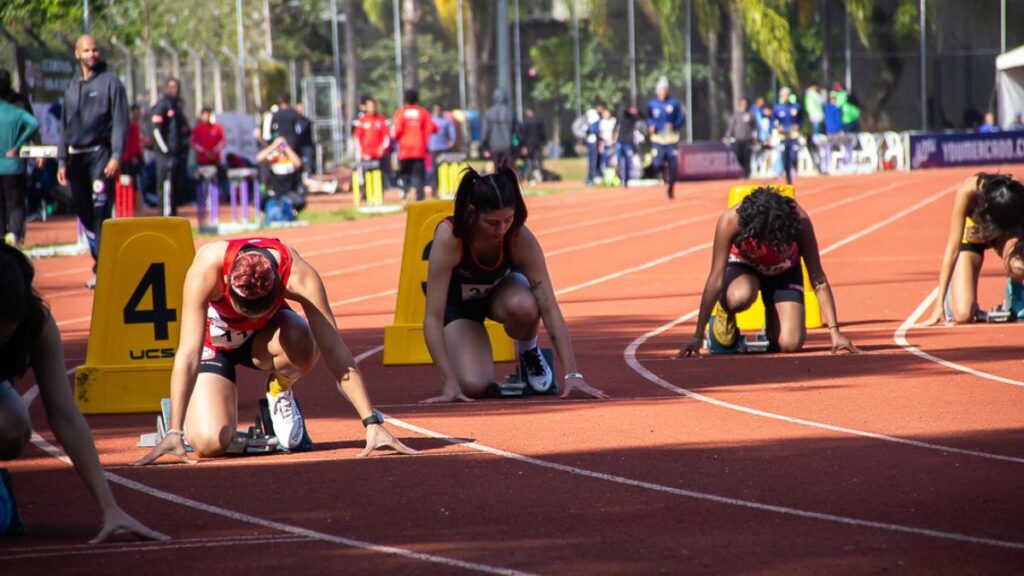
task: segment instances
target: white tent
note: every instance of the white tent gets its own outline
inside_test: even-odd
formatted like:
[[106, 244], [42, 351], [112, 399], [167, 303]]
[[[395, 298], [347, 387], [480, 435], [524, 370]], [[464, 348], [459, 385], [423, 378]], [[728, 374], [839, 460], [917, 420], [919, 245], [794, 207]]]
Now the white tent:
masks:
[[1004, 128], [1008, 127], [1012, 122], [1016, 114], [1024, 113], [1024, 46], [1020, 46], [997, 57], [996, 61], [998, 98], [998, 124]]

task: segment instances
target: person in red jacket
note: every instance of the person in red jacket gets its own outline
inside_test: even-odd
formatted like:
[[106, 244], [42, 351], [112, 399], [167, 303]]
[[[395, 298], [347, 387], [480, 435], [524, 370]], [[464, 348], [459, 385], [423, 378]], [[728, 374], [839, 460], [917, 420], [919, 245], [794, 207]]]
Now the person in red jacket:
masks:
[[393, 120], [394, 137], [398, 144], [398, 156], [404, 191], [403, 197], [407, 196], [410, 187], [416, 187], [416, 201], [422, 201], [424, 197], [425, 159], [428, 155], [427, 144], [430, 135], [437, 130], [429, 112], [418, 104], [418, 92], [414, 89], [405, 91], [405, 105], [396, 111]]
[[197, 163], [201, 166], [206, 165], [214, 165], [219, 166], [221, 162], [221, 154], [226, 144], [225, 134], [222, 127], [212, 121], [210, 108], [203, 108], [200, 114], [199, 120], [193, 131], [191, 144], [196, 156]]
[[361, 160], [366, 161], [374, 160], [381, 161], [390, 144], [390, 136], [386, 116], [377, 113], [375, 101], [369, 97], [364, 97], [362, 103], [363, 113], [356, 122], [354, 134], [359, 147], [359, 156]]

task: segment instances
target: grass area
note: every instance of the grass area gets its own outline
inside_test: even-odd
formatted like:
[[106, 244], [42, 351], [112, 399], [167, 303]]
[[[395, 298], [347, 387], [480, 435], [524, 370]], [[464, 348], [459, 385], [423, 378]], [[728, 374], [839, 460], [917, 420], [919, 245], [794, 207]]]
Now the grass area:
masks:
[[[587, 159], [580, 157], [570, 158], [546, 159], [544, 162], [544, 168], [559, 175], [563, 181], [573, 181], [584, 182], [586, 178], [587, 166]], [[481, 159], [475, 159], [468, 162], [476, 171], [482, 171], [488, 166], [489, 162]]]

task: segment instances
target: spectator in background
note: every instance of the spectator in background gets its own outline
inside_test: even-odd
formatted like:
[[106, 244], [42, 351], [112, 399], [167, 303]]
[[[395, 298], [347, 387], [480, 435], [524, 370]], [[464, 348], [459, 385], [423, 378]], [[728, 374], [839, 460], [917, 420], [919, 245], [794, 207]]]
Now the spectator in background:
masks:
[[537, 116], [533, 107], [527, 107], [524, 112], [524, 119], [522, 129], [522, 143], [525, 149], [526, 172], [527, 180], [534, 184], [544, 181], [543, 155], [547, 139], [546, 127], [543, 120]]
[[613, 160], [616, 160], [616, 150], [618, 122], [610, 108], [604, 108], [601, 113], [601, 118], [598, 124], [598, 143], [603, 171], [602, 177], [606, 180], [611, 177], [607, 177], [603, 174], [609, 174], [614, 164]]
[[[184, 114], [179, 96], [180, 92], [180, 83], [176, 78], [172, 78], [166, 81], [164, 95], [151, 110], [152, 136], [156, 149], [157, 171], [157, 193], [161, 209], [161, 216], [177, 215], [177, 205], [184, 200], [187, 159], [191, 140], [191, 129]], [[167, 186], [171, 189], [169, 195], [164, 191]]]
[[291, 148], [297, 151], [301, 148], [299, 135], [301, 128], [298, 127], [300, 120], [300, 116], [296, 110], [291, 107], [291, 97], [289, 93], [285, 92], [278, 96], [276, 100], [277, 110], [272, 113], [270, 121], [270, 139], [273, 140], [279, 137], [283, 137]]
[[804, 109], [808, 120], [811, 125], [812, 134], [818, 134], [823, 132], [824, 112], [824, 105], [826, 100], [826, 96], [821, 89], [817, 82], [811, 82], [804, 96]]
[[[142, 117], [142, 108], [137, 104], [132, 104], [130, 108], [130, 113], [128, 129], [125, 147], [121, 159], [121, 172], [130, 178], [138, 200], [142, 198], [142, 189], [138, 181], [143, 170], [144, 160], [141, 121]], [[140, 201], [135, 204], [141, 206]]]
[[782, 139], [781, 162], [786, 175], [787, 183], [791, 184], [797, 161], [797, 140], [800, 128], [800, 107], [795, 96], [788, 87], [782, 87], [779, 92], [779, 99], [773, 110], [776, 128]]
[[1001, 131], [999, 125], [995, 123], [994, 114], [990, 112], [984, 114], [984, 122], [979, 126], [978, 131], [980, 133], [993, 133]]
[[496, 88], [493, 93], [493, 105], [484, 113], [483, 124], [482, 144], [484, 157], [492, 160], [495, 169], [507, 165], [511, 166], [513, 161], [512, 152], [517, 128], [514, 114], [508, 103], [509, 98], [507, 90], [503, 88]]
[[39, 127], [36, 118], [20, 107], [0, 99], [0, 164], [0, 236], [6, 244], [19, 245], [24, 241], [26, 195], [27, 191], [27, 182], [24, 165], [18, 155], [20, 147], [29, 141]]
[[1014, 117], [1008, 128], [1011, 130], [1024, 130], [1024, 119], [1022, 119], [1022, 113], [1018, 112]]
[[622, 117], [618, 123], [616, 148], [618, 171], [622, 186], [627, 187], [629, 178], [633, 165], [633, 160], [636, 148], [636, 131], [640, 116], [639, 109], [634, 105], [629, 105], [624, 109]]
[[457, 141], [457, 135], [454, 120], [444, 113], [439, 104], [433, 104], [431, 119], [437, 130], [429, 136], [427, 147], [430, 158], [430, 165], [428, 173], [428, 180], [432, 189], [434, 197], [438, 197], [438, 156], [453, 149]]
[[834, 82], [832, 91], [830, 95], [834, 94], [836, 98], [836, 104], [839, 108], [841, 112], [841, 119], [843, 132], [854, 133], [859, 131], [859, 124], [860, 110], [849, 94], [840, 82]]
[[273, 198], [287, 200], [296, 212], [301, 211], [306, 205], [306, 198], [301, 194], [302, 176], [302, 160], [294, 149], [290, 147], [283, 136], [278, 136], [271, 144], [261, 150], [257, 155], [257, 162], [269, 168], [268, 181], [268, 193], [262, 210], [266, 211], [266, 201]]
[[828, 103], [825, 105], [824, 112], [825, 117], [824, 119], [825, 133], [830, 137], [830, 141], [842, 132], [842, 112], [837, 100], [837, 96], [834, 92], [829, 95]]
[[358, 155], [361, 161], [381, 161], [390, 145], [390, 136], [386, 116], [377, 113], [375, 100], [366, 95], [362, 100], [361, 106], [363, 110], [362, 116], [357, 120], [354, 133], [358, 149]]
[[200, 112], [200, 116], [192, 135], [191, 146], [195, 153], [197, 164], [204, 166], [213, 165], [218, 167], [221, 163], [221, 154], [226, 145], [225, 135], [222, 127], [212, 121], [211, 110], [204, 107]]
[[757, 123], [749, 107], [749, 102], [746, 98], [742, 98], [737, 102], [737, 107], [729, 122], [723, 142], [731, 145], [735, 156], [743, 171], [744, 178], [749, 178], [751, 173], [751, 155], [757, 132]]
[[599, 102], [585, 113], [585, 140], [588, 156], [588, 169], [586, 181], [586, 185], [591, 186], [595, 184], [600, 179], [601, 167], [599, 151], [598, 134], [598, 128], [601, 115], [600, 110], [604, 108], [604, 104]]
[[427, 156], [427, 140], [437, 129], [428, 111], [419, 105], [418, 90], [410, 89], [405, 92], [405, 104], [395, 112], [393, 119], [393, 128], [394, 138], [398, 146], [398, 158], [403, 181], [403, 198], [407, 198], [410, 188], [415, 188], [417, 202], [424, 199], [425, 160]]
[[[83, 35], [76, 40], [75, 56], [79, 63], [74, 76], [64, 92], [58, 153], [59, 165], [57, 176], [60, 185], [69, 186], [76, 213], [84, 228], [94, 262], [98, 259], [103, 221], [111, 216], [116, 178], [120, 171], [120, 158], [124, 150], [129, 120], [128, 103], [124, 87], [118, 78], [108, 71], [95, 41], [90, 35]], [[86, 284], [88, 288], [94, 288], [96, 283], [94, 263], [94, 275]]]
[[655, 170], [660, 172], [664, 168], [667, 172], [664, 177], [668, 185], [667, 194], [669, 199], [674, 199], [674, 188], [678, 169], [677, 148], [680, 138], [679, 132], [685, 123], [685, 117], [680, 102], [676, 99], [669, 96], [669, 83], [666, 77], [662, 75], [655, 86], [656, 97], [649, 101], [648, 106], [649, 130], [652, 136], [652, 141], [654, 149], [654, 158], [652, 164]]
[[304, 173], [309, 174], [315, 173], [315, 146], [313, 130], [311, 122], [306, 115], [305, 106], [301, 103], [296, 103], [294, 109], [298, 117], [296, 121], [295, 131], [297, 135], [298, 145], [297, 151], [303, 162], [303, 169]]

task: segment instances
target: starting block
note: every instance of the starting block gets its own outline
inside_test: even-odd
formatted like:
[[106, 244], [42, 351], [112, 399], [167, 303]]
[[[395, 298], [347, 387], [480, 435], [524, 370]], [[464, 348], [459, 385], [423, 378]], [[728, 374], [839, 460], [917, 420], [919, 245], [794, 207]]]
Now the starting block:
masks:
[[[259, 415], [255, 418], [254, 425], [245, 430], [237, 430], [234, 439], [227, 449], [227, 454], [237, 455], [266, 454], [277, 451], [288, 452], [298, 452], [309, 451], [313, 449], [313, 444], [304, 426], [303, 439], [298, 446], [290, 450], [281, 446], [274, 433], [267, 400], [264, 398], [259, 401]], [[161, 402], [161, 412], [156, 419], [156, 432], [141, 434], [137, 447], [152, 448], [159, 444], [167, 434], [169, 428], [171, 404], [169, 398], [163, 398]], [[184, 439], [186, 452], [193, 452], [192, 448]]]
[[526, 369], [520, 364], [515, 372], [506, 376], [503, 381], [493, 383], [488, 387], [487, 396], [498, 398], [508, 398], [535, 395], [556, 395], [559, 391], [555, 375], [555, 366], [551, 349], [542, 347], [541, 352], [545, 360], [552, 371], [552, 376], [546, 388], [539, 390], [530, 385], [524, 375]]
[[710, 318], [704, 340], [704, 347], [710, 355], [727, 354], [743, 354], [764, 353], [769, 351], [770, 343], [764, 328], [750, 336], [738, 334], [735, 343], [730, 347], [722, 346], [713, 336], [713, 324], [716, 319]]

